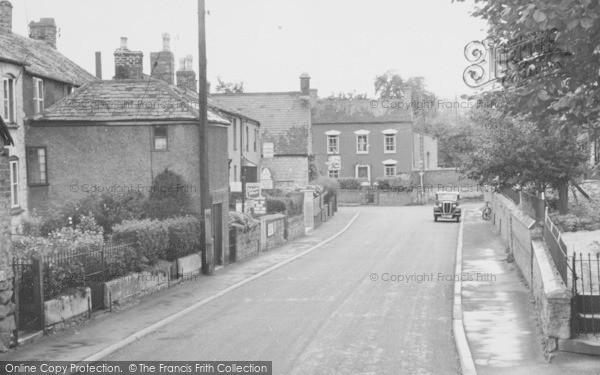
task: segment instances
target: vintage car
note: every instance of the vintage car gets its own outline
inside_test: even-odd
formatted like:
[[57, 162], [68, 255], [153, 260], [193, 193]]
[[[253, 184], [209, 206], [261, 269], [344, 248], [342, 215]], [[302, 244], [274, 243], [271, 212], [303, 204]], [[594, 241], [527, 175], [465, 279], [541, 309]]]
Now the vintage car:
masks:
[[459, 223], [461, 215], [460, 200], [460, 194], [453, 192], [437, 192], [436, 195], [436, 203], [433, 209], [434, 219], [437, 223], [438, 218], [447, 219], [454, 219]]

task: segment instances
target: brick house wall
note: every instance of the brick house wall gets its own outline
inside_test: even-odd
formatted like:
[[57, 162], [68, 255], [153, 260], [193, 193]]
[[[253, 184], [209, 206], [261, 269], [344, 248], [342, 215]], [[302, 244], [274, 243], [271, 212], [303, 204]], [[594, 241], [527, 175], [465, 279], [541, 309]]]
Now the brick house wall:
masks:
[[[370, 167], [371, 181], [384, 176], [384, 166], [382, 162], [388, 159], [397, 160], [396, 173], [412, 172], [413, 157], [412, 152], [413, 146], [412, 123], [344, 123], [342, 124], [313, 124], [313, 149], [318, 170], [320, 175], [327, 175], [328, 166], [327, 139], [325, 132], [332, 130], [340, 131], [339, 140], [339, 148], [341, 159], [341, 165], [340, 177], [356, 177], [356, 168], [357, 163], [367, 163]], [[384, 134], [381, 132], [388, 129], [397, 130], [396, 137], [396, 153], [384, 153]], [[357, 154], [357, 136], [354, 131], [368, 130], [368, 154]]]

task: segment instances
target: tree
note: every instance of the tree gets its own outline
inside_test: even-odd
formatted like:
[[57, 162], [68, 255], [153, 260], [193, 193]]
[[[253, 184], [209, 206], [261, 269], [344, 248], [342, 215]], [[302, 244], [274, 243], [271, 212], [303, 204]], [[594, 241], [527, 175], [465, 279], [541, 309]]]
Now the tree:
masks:
[[217, 77], [217, 85], [215, 89], [217, 93], [228, 93], [226, 94], [243, 93], [244, 91], [244, 83], [243, 81], [237, 82], [226, 82], [221, 79], [221, 77]]
[[363, 99], [367, 99], [367, 94], [365, 93], [356, 93], [356, 91], [352, 91], [347, 93], [339, 92], [336, 94], [333, 93], [325, 99], [330, 100], [344, 100]]
[[[548, 117], [562, 116], [566, 120], [558, 125], [570, 127], [569, 136], [574, 137], [581, 131], [597, 129], [600, 112], [600, 77], [598, 69], [600, 65], [600, 56], [597, 52], [600, 47], [600, 2], [593, 0], [515, 0], [508, 2], [504, 0], [475, 0], [479, 8], [472, 14], [489, 22], [489, 37], [498, 44], [532, 37], [532, 33], [549, 32], [556, 29], [550, 36], [554, 43], [547, 43], [545, 51], [531, 53], [520, 51], [528, 60], [519, 64], [509, 63], [506, 72], [510, 78], [520, 74], [523, 79], [518, 87], [510, 86], [502, 93], [499, 107], [504, 113], [526, 115], [529, 119], [543, 124]], [[529, 70], [529, 77], [524, 77], [524, 72], [534, 64], [542, 70], [543, 75]], [[565, 129], [561, 128], [552, 131], [561, 131]]]
[[191, 199], [188, 192], [191, 187], [185, 183], [183, 177], [167, 169], [155, 176], [145, 207], [145, 211], [148, 217], [161, 219], [179, 216], [184, 216], [192, 213], [191, 206]]
[[[473, 111], [471, 115], [472, 127], [472, 143], [478, 147], [464, 159], [462, 168], [468, 177], [487, 184], [498, 179], [501, 184], [526, 186], [540, 192], [551, 186], [559, 190], [559, 210], [563, 213], [567, 212], [567, 192], [564, 188], [568, 181], [581, 173], [583, 163], [586, 159], [586, 153], [581, 144], [575, 139], [563, 137], [539, 126], [525, 117], [510, 117], [495, 109], [487, 108]], [[551, 120], [559, 123], [565, 121], [556, 117]]]
[[411, 89], [411, 98], [406, 98], [410, 101], [414, 116], [418, 118], [424, 112], [425, 117], [434, 117], [437, 113], [437, 98], [435, 94], [427, 90], [424, 77], [409, 77], [406, 81], [398, 74], [391, 70], [376, 77], [374, 84], [375, 88], [375, 94], [381, 99], [392, 99], [405, 100], [404, 95], [407, 88]]

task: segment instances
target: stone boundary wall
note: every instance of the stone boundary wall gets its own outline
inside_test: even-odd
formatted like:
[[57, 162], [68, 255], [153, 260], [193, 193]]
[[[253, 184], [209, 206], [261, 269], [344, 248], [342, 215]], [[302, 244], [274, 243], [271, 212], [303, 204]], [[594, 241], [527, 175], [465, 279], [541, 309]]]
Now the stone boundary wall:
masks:
[[281, 214], [273, 214], [260, 217], [261, 223], [261, 251], [265, 251], [281, 245], [285, 242], [284, 234], [285, 230], [285, 215]]
[[363, 190], [357, 190], [339, 189], [337, 197], [337, 201], [338, 205], [351, 204], [362, 204], [366, 203], [365, 200], [365, 194]]
[[293, 217], [287, 217], [287, 240], [290, 241], [294, 239], [305, 235], [304, 219], [302, 215], [300, 215]]
[[240, 228], [236, 228], [236, 260], [241, 260], [256, 255], [260, 252], [260, 245], [261, 229], [260, 226], [258, 226], [244, 230]]
[[70, 325], [80, 321], [87, 320], [90, 306], [89, 305], [91, 298], [91, 289], [86, 287], [82, 293], [76, 293], [75, 295], [61, 296], [55, 299], [44, 302], [44, 317], [46, 329], [54, 331], [66, 328]]
[[571, 301], [572, 293], [564, 283], [555, 266], [541, 235], [541, 228], [535, 227], [535, 220], [527, 215], [514, 203], [500, 194], [492, 194], [491, 198], [493, 214], [493, 223], [510, 252], [514, 257], [515, 261], [525, 280], [534, 298], [539, 319], [550, 351], [557, 346], [556, 339], [569, 339], [571, 335]]
[[104, 283], [104, 308], [110, 308], [112, 302], [113, 305], [121, 305], [131, 300], [169, 287], [170, 283], [170, 274], [166, 272], [153, 273], [147, 272], [133, 273], [129, 275], [111, 280]]

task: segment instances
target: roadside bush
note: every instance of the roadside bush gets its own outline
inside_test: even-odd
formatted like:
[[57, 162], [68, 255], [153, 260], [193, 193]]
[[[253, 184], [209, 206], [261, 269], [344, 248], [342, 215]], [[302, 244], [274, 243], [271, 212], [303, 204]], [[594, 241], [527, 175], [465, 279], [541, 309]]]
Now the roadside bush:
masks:
[[598, 230], [600, 229], [600, 223], [597, 221], [587, 217], [581, 217], [571, 213], [565, 215], [561, 215], [556, 213], [551, 213], [550, 216], [551, 219], [561, 232], [591, 231]]
[[339, 182], [335, 179], [323, 176], [322, 176], [311, 182], [311, 184], [322, 186], [325, 192], [327, 192], [328, 196], [336, 196], [338, 192], [340, 189], [340, 182]]
[[404, 191], [411, 192], [414, 188], [412, 181], [411, 175], [406, 173], [407, 174], [402, 174], [391, 177], [380, 177], [375, 180], [381, 190], [389, 190]]
[[267, 198], [266, 201], [266, 210], [267, 214], [280, 213], [284, 213], [287, 209], [286, 201], [286, 197], [275, 197], [271, 198]]
[[107, 280], [110, 280], [119, 277], [125, 276], [132, 272], [142, 272], [147, 268], [138, 258], [137, 250], [130, 246], [123, 246], [114, 253], [107, 263]]
[[171, 261], [184, 256], [201, 251], [201, 234], [204, 226], [198, 218], [190, 216], [167, 219], [163, 222], [168, 231], [168, 247], [166, 251], [166, 260]]
[[169, 232], [164, 223], [158, 220], [144, 219], [142, 220], [127, 220], [120, 224], [116, 225], [113, 229], [112, 241], [116, 243], [134, 243], [140, 262], [147, 265], [155, 265], [159, 259], [165, 259], [166, 255], [166, 251], [169, 246]]
[[359, 190], [361, 187], [361, 183], [365, 181], [365, 179], [361, 179], [353, 177], [341, 177], [336, 180], [338, 181], [340, 185], [340, 189], [353, 190]]
[[229, 226], [235, 226], [244, 230], [247, 230], [254, 227], [258, 226], [260, 223], [260, 221], [253, 219], [250, 215], [243, 213], [235, 211], [229, 211]]
[[[43, 279], [44, 277], [44, 300], [50, 300], [58, 297], [62, 295], [70, 295], [76, 293], [80, 287], [84, 284], [85, 271], [83, 265], [77, 261], [72, 261], [65, 264], [59, 264], [51, 262], [46, 264], [45, 263]], [[30, 281], [33, 282], [33, 277]]]
[[154, 178], [148, 199], [144, 207], [144, 211], [149, 218], [163, 219], [167, 218], [187, 215], [192, 214], [191, 207], [191, 200], [186, 183], [183, 177], [167, 169], [166, 169]]

